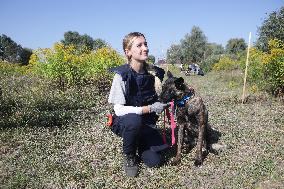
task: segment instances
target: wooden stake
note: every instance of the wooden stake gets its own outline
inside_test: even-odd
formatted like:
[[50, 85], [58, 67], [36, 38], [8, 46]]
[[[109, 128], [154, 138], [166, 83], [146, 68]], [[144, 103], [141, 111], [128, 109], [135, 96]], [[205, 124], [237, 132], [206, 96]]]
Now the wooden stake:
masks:
[[242, 97], [242, 105], [244, 103], [245, 97], [246, 82], [247, 74], [248, 65], [249, 55], [250, 44], [251, 36], [251, 31], [249, 34], [249, 40], [247, 52], [246, 63], [245, 73], [244, 78], [243, 92]]

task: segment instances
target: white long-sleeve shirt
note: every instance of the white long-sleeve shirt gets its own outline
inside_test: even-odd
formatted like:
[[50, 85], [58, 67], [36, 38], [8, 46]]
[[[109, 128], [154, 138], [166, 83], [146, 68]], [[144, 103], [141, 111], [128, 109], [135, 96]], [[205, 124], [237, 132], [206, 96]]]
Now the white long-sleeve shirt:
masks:
[[126, 102], [125, 95], [126, 94], [125, 87], [125, 83], [122, 79], [122, 78], [119, 74], [115, 74], [110, 91], [108, 99], [108, 102], [114, 105], [114, 111], [117, 116], [122, 116], [126, 114], [133, 113], [141, 115], [142, 113], [142, 107], [129, 106], [125, 106]]

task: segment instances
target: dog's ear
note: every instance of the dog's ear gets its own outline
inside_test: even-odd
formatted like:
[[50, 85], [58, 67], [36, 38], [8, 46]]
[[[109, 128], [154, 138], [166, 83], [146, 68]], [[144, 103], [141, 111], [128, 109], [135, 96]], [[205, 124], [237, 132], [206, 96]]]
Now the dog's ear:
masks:
[[180, 77], [175, 81], [181, 84], [185, 83], [184, 82], [184, 79], [181, 77]]
[[174, 82], [175, 83], [175, 87], [179, 90], [183, 90], [184, 88], [184, 79], [181, 77], [177, 78]]
[[169, 71], [167, 71], [167, 76], [168, 78], [172, 78], [173, 76], [173, 74]]

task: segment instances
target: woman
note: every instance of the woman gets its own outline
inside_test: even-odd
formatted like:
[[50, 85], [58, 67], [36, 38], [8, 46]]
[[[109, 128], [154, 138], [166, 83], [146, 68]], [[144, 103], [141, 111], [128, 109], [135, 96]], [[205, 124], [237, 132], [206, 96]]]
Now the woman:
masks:
[[[149, 167], [156, 167], [160, 165], [161, 161], [160, 151], [168, 147], [164, 145], [161, 137], [157, 130], [154, 127], [158, 117], [155, 113], [161, 113], [167, 106], [167, 104], [160, 103], [155, 89], [155, 76], [149, 73], [148, 66], [145, 61], [147, 60], [149, 51], [146, 40], [143, 34], [138, 32], [132, 32], [125, 36], [123, 40], [123, 49], [128, 61], [126, 64], [111, 69], [112, 72], [116, 73], [113, 80], [108, 100], [108, 102], [114, 105], [115, 119], [112, 127], [112, 131], [123, 139], [124, 169], [127, 176], [136, 177], [138, 170], [136, 155], [138, 150], [138, 157]], [[164, 70], [154, 66], [153, 68], [156, 76], [162, 80], [164, 75]]]

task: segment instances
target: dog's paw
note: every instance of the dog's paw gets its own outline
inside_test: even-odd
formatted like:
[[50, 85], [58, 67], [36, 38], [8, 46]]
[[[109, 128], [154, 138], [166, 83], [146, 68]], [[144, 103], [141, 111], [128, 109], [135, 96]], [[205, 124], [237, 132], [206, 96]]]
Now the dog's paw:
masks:
[[201, 166], [202, 164], [202, 160], [200, 159], [195, 159], [194, 165], [197, 167]]
[[173, 158], [173, 160], [169, 163], [174, 166], [175, 166], [181, 163], [181, 158], [178, 158], [177, 157]]

